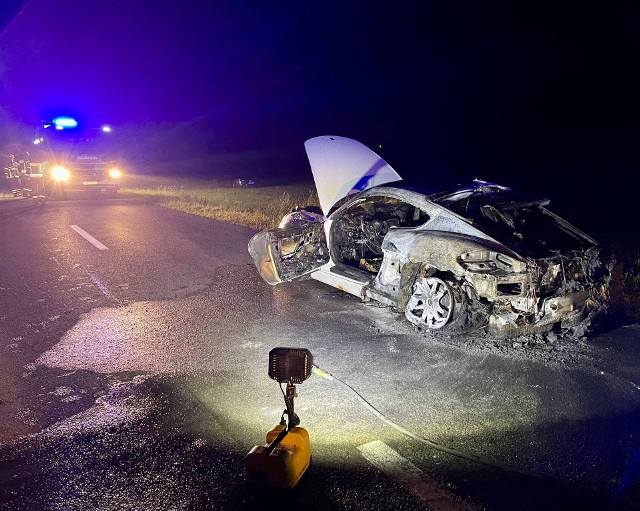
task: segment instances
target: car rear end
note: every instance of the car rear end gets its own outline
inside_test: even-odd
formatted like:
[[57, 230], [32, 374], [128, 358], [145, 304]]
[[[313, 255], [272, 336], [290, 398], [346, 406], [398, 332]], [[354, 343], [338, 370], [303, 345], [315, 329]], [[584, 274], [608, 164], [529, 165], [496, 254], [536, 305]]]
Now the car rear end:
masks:
[[487, 251], [464, 253], [459, 256], [458, 262], [465, 271], [465, 278], [472, 286], [476, 299], [492, 305], [489, 320], [489, 332], [496, 337], [511, 337], [555, 328], [560, 331], [574, 329], [583, 323], [591, 313], [601, 308], [608, 298], [611, 260], [604, 255], [601, 248], [594, 246], [585, 249], [563, 252], [544, 258], [528, 258], [521, 262], [513, 260], [503, 254]]
[[457, 262], [465, 272], [465, 277], [480, 300], [490, 303], [489, 331], [496, 336], [507, 337], [554, 328], [564, 330], [587, 324], [583, 321], [606, 303], [613, 259], [596, 241], [562, 218], [547, 209], [548, 200], [519, 200], [507, 190], [485, 187], [472, 188], [459, 199], [450, 195], [443, 201], [446, 206], [464, 216], [476, 226], [519, 256], [517, 260], [504, 253], [481, 250], [460, 254]]

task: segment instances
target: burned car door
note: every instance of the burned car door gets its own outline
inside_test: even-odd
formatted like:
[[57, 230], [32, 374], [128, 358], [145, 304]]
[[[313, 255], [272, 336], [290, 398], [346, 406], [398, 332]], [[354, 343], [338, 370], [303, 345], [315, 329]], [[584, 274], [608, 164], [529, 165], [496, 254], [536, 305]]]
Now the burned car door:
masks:
[[312, 222], [301, 226], [296, 226], [284, 229], [275, 229], [263, 231], [252, 237], [249, 243], [248, 249], [261, 276], [269, 285], [300, 279], [329, 262], [329, 253], [325, 235], [323, 222]]

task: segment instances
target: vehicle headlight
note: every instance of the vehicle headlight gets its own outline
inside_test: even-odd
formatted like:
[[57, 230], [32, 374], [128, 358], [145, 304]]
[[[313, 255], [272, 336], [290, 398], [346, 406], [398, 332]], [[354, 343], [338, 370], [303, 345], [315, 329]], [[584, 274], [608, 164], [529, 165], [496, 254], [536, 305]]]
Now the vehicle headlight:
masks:
[[121, 171], [117, 168], [111, 168], [108, 173], [111, 178], [114, 179], [119, 179], [121, 176]]
[[58, 165], [52, 168], [52, 177], [55, 181], [62, 182], [67, 182], [71, 179], [71, 174], [69, 170], [63, 166]]

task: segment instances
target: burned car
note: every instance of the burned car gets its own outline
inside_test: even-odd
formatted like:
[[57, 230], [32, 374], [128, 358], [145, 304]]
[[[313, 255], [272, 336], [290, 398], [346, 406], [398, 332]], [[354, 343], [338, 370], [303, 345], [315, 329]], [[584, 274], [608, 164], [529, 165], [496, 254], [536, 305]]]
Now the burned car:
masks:
[[[375, 300], [401, 311], [411, 323], [425, 329], [453, 333], [486, 329], [493, 336], [504, 338], [550, 330], [568, 331], [580, 325], [607, 302], [610, 266], [596, 241], [546, 208], [548, 200], [520, 200], [507, 187], [477, 180], [470, 186], [450, 192], [426, 194], [398, 187], [380, 186], [402, 179], [383, 159], [358, 141], [342, 137], [327, 136], [310, 139], [305, 144], [323, 212], [311, 221], [258, 233], [249, 241], [249, 251], [263, 279], [270, 285], [305, 278], [314, 279], [359, 297], [364, 301]], [[343, 204], [331, 210], [343, 198]]]

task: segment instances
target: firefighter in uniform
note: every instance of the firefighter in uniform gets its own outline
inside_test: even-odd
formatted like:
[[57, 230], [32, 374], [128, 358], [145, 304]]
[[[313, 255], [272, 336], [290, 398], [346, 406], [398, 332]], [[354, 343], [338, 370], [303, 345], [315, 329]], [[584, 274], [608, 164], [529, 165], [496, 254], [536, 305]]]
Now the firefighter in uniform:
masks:
[[7, 178], [11, 183], [11, 191], [14, 197], [22, 196], [22, 189], [21, 172], [19, 164], [15, 160], [13, 154], [10, 154], [8, 164], [5, 168], [5, 174]]
[[32, 197], [32, 192], [30, 184], [30, 180], [31, 170], [29, 158], [30, 156], [29, 152], [25, 151], [21, 153], [21, 158], [19, 162], [19, 168], [21, 177], [22, 191], [22, 197]]

